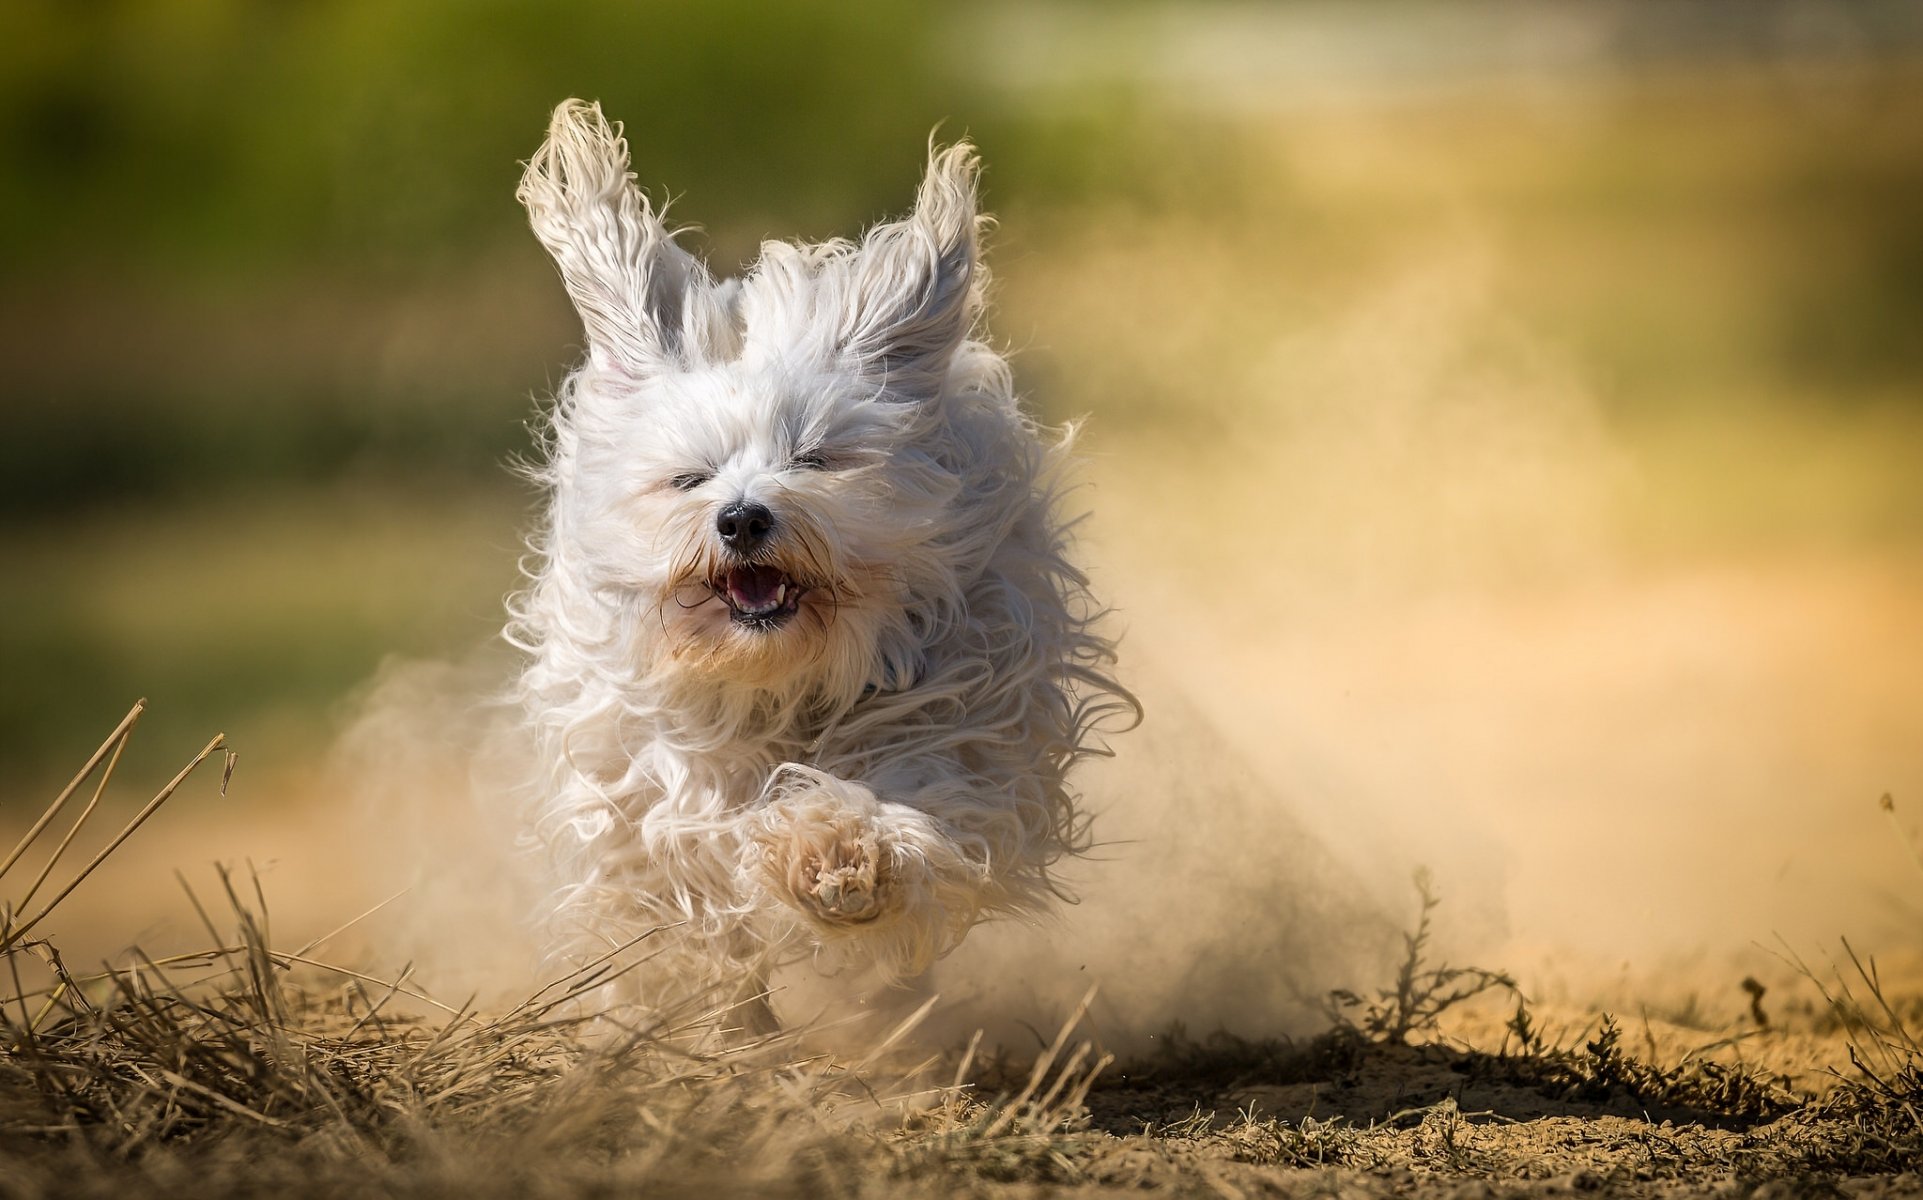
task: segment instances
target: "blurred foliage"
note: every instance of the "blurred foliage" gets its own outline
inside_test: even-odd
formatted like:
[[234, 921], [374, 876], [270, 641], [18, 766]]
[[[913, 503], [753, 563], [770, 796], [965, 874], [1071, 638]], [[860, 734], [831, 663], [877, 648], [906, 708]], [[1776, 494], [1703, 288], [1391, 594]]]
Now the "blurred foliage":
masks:
[[769, 229], [811, 238], [842, 232], [906, 204], [930, 130], [958, 133], [1021, 126], [1022, 172], [1006, 174], [1031, 190], [1060, 189], [1125, 148], [1110, 132], [1132, 116], [1125, 97], [1108, 96], [1042, 131], [995, 109], [968, 68], [967, 6], [872, 0], [713, 0], [696, 6], [632, 0], [579, 0], [557, 7], [520, 0], [291, 0], [171, 0], [22, 1], [0, 13], [0, 143], [11, 169], [0, 180], [0, 256], [18, 271], [122, 273], [144, 267], [197, 277], [294, 269], [409, 274], [462, 261], [523, 229], [511, 192], [555, 102], [570, 95], [594, 98], [627, 127], [643, 183], [712, 230], [723, 262], [746, 260]]
[[410, 270], [417, 261], [447, 261], [520, 226], [511, 197], [521, 160], [537, 145], [549, 108], [565, 95], [598, 97], [633, 128], [637, 160], [725, 222], [774, 215], [817, 225], [873, 200], [912, 169], [911, 149], [944, 114], [932, 86], [926, 31], [930, 10], [865, 0], [773, 5], [741, 0], [682, 5], [615, 0], [558, 7], [498, 0], [352, 0], [266, 4], [251, 0], [158, 3], [27, 1], [7, 6], [0, 142], [12, 167], [0, 184], [1, 254], [18, 264], [119, 268], [127, 251], [173, 271], [284, 269], [345, 252], [355, 271]]

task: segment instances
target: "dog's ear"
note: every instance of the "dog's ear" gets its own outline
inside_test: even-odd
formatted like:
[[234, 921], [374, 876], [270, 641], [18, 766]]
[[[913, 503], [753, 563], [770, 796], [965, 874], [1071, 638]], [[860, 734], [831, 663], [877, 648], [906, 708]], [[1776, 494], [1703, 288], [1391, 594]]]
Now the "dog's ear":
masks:
[[732, 330], [721, 298], [714, 294], [706, 267], [678, 246], [658, 215], [634, 183], [626, 142], [618, 126], [609, 126], [598, 104], [571, 99], [556, 108], [544, 143], [527, 165], [516, 196], [528, 211], [533, 231], [557, 262], [566, 288], [582, 320], [596, 365], [638, 377], [705, 355]]
[[939, 391], [952, 353], [969, 332], [980, 305], [979, 236], [984, 220], [977, 212], [978, 159], [971, 144], [966, 142], [932, 153], [913, 213], [904, 219], [875, 227], [866, 235], [856, 257], [841, 317], [838, 346], [843, 354], [884, 380], [892, 391], [930, 397]]

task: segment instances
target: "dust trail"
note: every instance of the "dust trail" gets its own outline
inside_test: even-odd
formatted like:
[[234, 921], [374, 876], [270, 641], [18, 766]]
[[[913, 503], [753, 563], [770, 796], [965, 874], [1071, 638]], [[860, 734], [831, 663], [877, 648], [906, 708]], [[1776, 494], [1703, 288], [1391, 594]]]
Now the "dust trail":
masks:
[[1359, 873], [1340, 860], [1299, 816], [1307, 795], [1251, 766], [1185, 698], [1178, 680], [1137, 664], [1138, 687], [1154, 722], [1131, 736], [1120, 758], [1091, 767], [1083, 781], [1100, 809], [1095, 855], [1063, 872], [1080, 902], [1039, 927], [997, 922], [980, 928], [921, 985], [944, 998], [935, 1028], [957, 1037], [982, 1027], [991, 1046], [1029, 1048], [1036, 1030], [1047, 1031], [1091, 983], [1100, 987], [1090, 1026], [1109, 1048], [1128, 1057], [1148, 1052], [1177, 1023], [1197, 1037], [1221, 1028], [1256, 1036], [1320, 1028], [1328, 991], [1346, 980], [1379, 979], [1389, 967], [1401, 908], [1385, 906]]
[[509, 707], [497, 702], [512, 669], [505, 653], [482, 652], [462, 664], [391, 660], [351, 704], [352, 719], [329, 758], [330, 791], [350, 799], [347, 821], [356, 831], [349, 844], [366, 848], [353, 867], [367, 891], [384, 894], [407, 890], [358, 933], [362, 953], [385, 964], [409, 963], [426, 986], [456, 1002], [473, 996], [484, 1005], [523, 998], [541, 976], [541, 948], [533, 932], [541, 885], [520, 845], [514, 790], [526, 776], [524, 742]]
[[[894, 1014], [934, 990], [945, 1000], [931, 1035], [961, 1037], [978, 1025], [1011, 1048], [1053, 1025], [1093, 981], [1103, 986], [1093, 1021], [1115, 1049], [1142, 1049], [1172, 1023], [1258, 1035], [1312, 1028], [1331, 987], [1366, 989], [1384, 977], [1412, 908], [1411, 871], [1428, 866], [1443, 897], [1438, 951], [1453, 960], [1517, 970], [1534, 991], [1663, 1003], [1699, 989], [1734, 1014], [1747, 1003], [1736, 981], [1782, 974], [1755, 944], [1777, 933], [1808, 943], [1843, 933], [1913, 945], [1918, 893], [1873, 801], [1884, 791], [1923, 796], [1915, 756], [1923, 690], [1898, 657], [1923, 581], [1875, 559], [1669, 561], [1633, 543], [1642, 446], [1604, 424], [1587, 382], [1502, 305], [1497, 251], [1468, 233], [1313, 322], [1235, 322], [1225, 308], [1178, 329], [1068, 250], [1040, 298], [1056, 324], [1101, 332], [1065, 351], [1063, 407], [1096, 411], [1089, 548], [1100, 593], [1119, 605], [1124, 679], [1143, 696], [1148, 722], [1082, 777], [1103, 847], [1065, 874], [1082, 901], [1039, 929], [991, 923], [908, 994], [790, 971], [780, 1005], [791, 1019], [864, 1007]], [[536, 953], [518, 920], [539, 898], [515, 873], [512, 823], [499, 805], [513, 733], [473, 706], [509, 666], [390, 671], [346, 744], [346, 776], [367, 803], [370, 869], [419, 881], [391, 944], [454, 992], [519, 988]], [[1075, 362], [1121, 358], [1182, 418], [1101, 423], [1101, 396], [1077, 394]], [[1164, 251], [1093, 230], [1088, 252], [1154, 274]], [[1227, 278], [1221, 294], [1248, 300], [1256, 281]]]
[[1414, 906], [1411, 875], [1431, 868], [1444, 897], [1440, 951], [1455, 958], [1503, 946], [1510, 932], [1507, 853], [1455, 780], [1434, 769], [1433, 741], [1449, 736], [1447, 710], [1415, 737], [1370, 722], [1356, 692], [1384, 665], [1368, 642], [1426, 609], [1491, 590], [1596, 577], [1606, 562], [1605, 501], [1620, 469], [1585, 394], [1548, 354], [1502, 323], [1488, 297], [1488, 260], [1472, 248], [1419, 265], [1319, 326], [1275, 338], [1196, 389], [1202, 435], [1183, 442], [1157, 430], [1111, 436], [1095, 466], [1093, 530], [1099, 582], [1121, 608], [1125, 677], [1142, 692], [1148, 723], [1082, 779], [1110, 845], [1075, 871], [1084, 900], [1042, 931], [988, 926], [932, 975], [958, 1028], [980, 1023], [1021, 1045], [1021, 1025], [1043, 1028], [1092, 981], [1103, 985], [1095, 1016], [1111, 1046], [1139, 1052], [1176, 1021], [1197, 1035], [1222, 1027], [1250, 1036], [1298, 1032], [1321, 1024], [1328, 990], [1385, 981]]
[[[1210, 763], [1234, 759], [1268, 802], [1226, 805], [1209, 773], [1164, 784], [1169, 742], [1122, 743], [1124, 770], [1101, 781], [1124, 828], [1150, 804], [1180, 805], [1182, 837], [1217, 851], [1167, 863], [1153, 846], [1132, 862], [1109, 864], [1146, 922], [1190, 931], [1098, 932], [1095, 915], [1072, 914], [1056, 951], [1122, 980], [1186, 979], [1222, 920], [1218, 898], [1306, 895], [1334, 880], [1350, 913], [1406, 912], [1405, 879], [1417, 863], [1435, 869], [1451, 957], [1521, 970], [1530, 986], [1565, 995], [1679, 1003], [1699, 989], [1738, 1014], [1746, 974], [1781, 980], [1785, 972], [1756, 942], [1830, 940], [1842, 931], [1912, 954], [1923, 898], [1873, 804], [1884, 787], [1923, 789], [1915, 756], [1923, 681], [1903, 668], [1923, 579], [1893, 558], [1729, 547], [1686, 560], [1637, 539], [1671, 514], [1644, 508], [1642, 468], [1661, 434], [1607, 426], [1587, 380], [1502, 303], [1497, 249], [1461, 229], [1356, 302], [1266, 337], [1229, 303], [1186, 324], [1204, 331], [1184, 345], [1158, 310], [1130, 313], [1122, 296], [1048, 294], [1048, 302], [1106, 340], [1073, 348], [1081, 358], [1128, 351], [1164, 411], [1104, 439], [1093, 525], [1102, 579], [1130, 623], [1124, 662], [1161, 680], [1150, 728], [1171, 695], [1187, 706], [1182, 735]], [[1337, 985], [1321, 969], [1374, 930], [1332, 908], [1292, 934], [1297, 971], [1280, 975], [1259, 960], [1221, 980], [1241, 993], [1215, 1009], [1245, 1015], [1261, 1001]], [[1274, 846], [1307, 846], [1345, 871], [1286, 882], [1297, 866]], [[1113, 290], [1113, 274], [1088, 263], [1059, 277]], [[1251, 919], [1242, 952], [1267, 945], [1273, 930]], [[1222, 289], [1243, 304], [1259, 294], [1259, 264], [1244, 286]], [[1093, 258], [1142, 256], [1139, 244], [1110, 252], [1092, 235]], [[1199, 890], [1208, 919], [1184, 923]]]

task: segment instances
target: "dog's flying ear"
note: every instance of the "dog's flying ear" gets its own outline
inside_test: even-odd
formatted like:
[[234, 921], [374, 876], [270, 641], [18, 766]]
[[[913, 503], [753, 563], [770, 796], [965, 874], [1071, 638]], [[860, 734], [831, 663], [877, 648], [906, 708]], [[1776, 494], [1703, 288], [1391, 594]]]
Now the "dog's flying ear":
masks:
[[983, 219], [977, 212], [978, 159], [971, 144], [964, 142], [932, 153], [913, 213], [902, 220], [877, 226], [866, 235], [859, 251], [841, 319], [838, 342], [841, 352], [884, 379], [891, 390], [928, 397], [939, 391], [951, 354], [969, 332], [980, 304], [978, 242]]
[[570, 98], [555, 109], [546, 140], [527, 165], [516, 197], [527, 208], [533, 231], [557, 262], [566, 288], [582, 320], [596, 365], [638, 377], [705, 355], [731, 332], [731, 325], [704, 266], [675, 243], [672, 235], [634, 183], [626, 142], [618, 126], [610, 126], [598, 105]]

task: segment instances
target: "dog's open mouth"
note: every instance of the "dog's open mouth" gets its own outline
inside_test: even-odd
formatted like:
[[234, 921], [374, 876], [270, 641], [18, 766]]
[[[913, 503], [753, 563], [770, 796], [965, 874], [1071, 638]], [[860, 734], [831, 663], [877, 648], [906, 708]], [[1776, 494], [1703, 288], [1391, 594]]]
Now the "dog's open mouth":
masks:
[[732, 621], [756, 628], [774, 628], [784, 623], [796, 613], [802, 595], [807, 589], [778, 568], [765, 565], [740, 565], [724, 569], [711, 583], [712, 590], [729, 606]]

